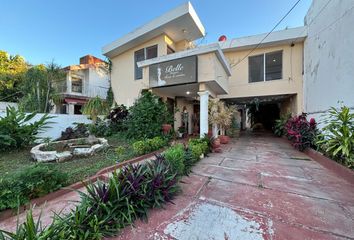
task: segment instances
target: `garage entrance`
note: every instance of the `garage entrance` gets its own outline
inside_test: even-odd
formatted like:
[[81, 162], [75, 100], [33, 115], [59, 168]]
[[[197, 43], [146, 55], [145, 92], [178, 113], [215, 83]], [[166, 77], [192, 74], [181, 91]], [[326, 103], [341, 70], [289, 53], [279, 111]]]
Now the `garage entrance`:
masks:
[[272, 104], [260, 104], [258, 107], [258, 111], [251, 112], [249, 113], [251, 120], [251, 126], [259, 125], [258, 126], [258, 128], [262, 128], [266, 130], [272, 130], [273, 127], [276, 120], [280, 118], [280, 104], [274, 104], [276, 103]]
[[296, 99], [295, 101], [296, 94], [287, 94], [285, 95], [274, 95], [268, 96], [250, 97], [231, 99], [224, 99], [229, 104], [236, 105], [239, 113], [239, 119], [240, 125], [242, 130], [248, 129], [257, 130], [272, 130], [274, 126], [276, 120], [280, 118], [280, 116], [288, 113], [297, 114], [295, 108]]

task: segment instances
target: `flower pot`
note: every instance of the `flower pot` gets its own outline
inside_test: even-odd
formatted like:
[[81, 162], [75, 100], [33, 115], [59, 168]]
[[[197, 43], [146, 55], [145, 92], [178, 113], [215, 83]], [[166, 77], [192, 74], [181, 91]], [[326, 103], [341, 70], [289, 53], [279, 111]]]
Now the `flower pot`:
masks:
[[224, 135], [220, 135], [219, 137], [220, 139], [220, 143], [223, 144], [228, 144], [230, 140], [229, 136]]
[[220, 139], [218, 138], [214, 140], [212, 144], [213, 149], [217, 149], [220, 148], [221, 144], [220, 143]]
[[162, 127], [163, 132], [166, 134], [172, 129], [172, 125], [170, 124], [163, 124]]

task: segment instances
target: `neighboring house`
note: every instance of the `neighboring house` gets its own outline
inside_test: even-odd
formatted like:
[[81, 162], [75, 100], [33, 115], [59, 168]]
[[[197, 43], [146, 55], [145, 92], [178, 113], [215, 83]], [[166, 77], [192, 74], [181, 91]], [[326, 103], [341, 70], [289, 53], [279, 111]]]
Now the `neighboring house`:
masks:
[[329, 1], [313, 1], [313, 2], [305, 18], [305, 25], [308, 29], [308, 35], [305, 41], [305, 53], [304, 57], [305, 63], [304, 94], [304, 111], [308, 113], [310, 117], [315, 117], [315, 119], [321, 120], [321, 116], [332, 106], [339, 107], [338, 101], [342, 101], [345, 105], [354, 109], [354, 31], [352, 31], [354, 22], [354, 1], [338, 0], [333, 0]]
[[198, 46], [194, 46], [194, 41], [205, 36], [205, 29], [192, 6], [189, 2], [170, 11], [146, 24], [134, 31], [103, 47], [103, 54], [112, 60], [112, 87], [115, 97], [115, 101], [119, 104], [132, 105], [138, 97], [142, 90], [150, 90], [163, 98], [172, 110], [177, 108], [181, 111], [175, 114], [175, 129], [183, 125], [187, 125], [189, 133], [198, 132], [202, 135], [208, 132], [208, 99], [213, 98], [219, 98], [238, 106], [240, 123], [242, 128], [250, 127], [248, 119], [247, 106], [254, 105], [258, 106], [258, 112], [253, 117], [266, 128], [271, 128], [275, 120], [282, 114], [290, 113], [294, 115], [299, 114], [304, 111], [303, 93], [304, 73], [304, 42], [307, 36], [307, 26], [273, 32], [259, 44], [266, 34], [257, 35], [227, 40], [224, 36], [220, 38], [221, 42]]
[[62, 102], [54, 106], [53, 113], [72, 114], [81, 114], [82, 106], [91, 98], [98, 96], [103, 99], [106, 99], [107, 92], [109, 88], [109, 76], [107, 63], [100, 59], [90, 55], [85, 56], [80, 58], [80, 65], [71, 65], [64, 68], [67, 73], [65, 82], [58, 84], [57, 87], [61, 95]]

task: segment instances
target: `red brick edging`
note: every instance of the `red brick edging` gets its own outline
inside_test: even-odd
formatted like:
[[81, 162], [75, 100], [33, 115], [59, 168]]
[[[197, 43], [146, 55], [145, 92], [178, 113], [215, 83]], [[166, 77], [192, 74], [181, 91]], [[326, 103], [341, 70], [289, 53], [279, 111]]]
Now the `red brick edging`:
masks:
[[304, 151], [305, 155], [306, 154], [324, 167], [333, 172], [342, 178], [348, 181], [349, 183], [354, 184], [354, 171], [346, 167], [327, 157], [321, 153], [313, 149], [309, 148]]
[[160, 150], [156, 151], [122, 162], [105, 168], [100, 170], [94, 175], [80, 182], [77, 182], [73, 184], [50, 193], [42, 197], [37, 198], [30, 200], [30, 202], [25, 205], [19, 207], [19, 209], [8, 209], [0, 212], [0, 221], [3, 221], [17, 214], [17, 213], [21, 213], [25, 211], [34, 205], [38, 206], [44, 203], [52, 200], [58, 197], [63, 195], [81, 188], [90, 183], [96, 182], [98, 179], [105, 180], [106, 176], [103, 175], [110, 172], [123, 167], [129, 164], [133, 164], [152, 157], [156, 154], [161, 153], [164, 149]]

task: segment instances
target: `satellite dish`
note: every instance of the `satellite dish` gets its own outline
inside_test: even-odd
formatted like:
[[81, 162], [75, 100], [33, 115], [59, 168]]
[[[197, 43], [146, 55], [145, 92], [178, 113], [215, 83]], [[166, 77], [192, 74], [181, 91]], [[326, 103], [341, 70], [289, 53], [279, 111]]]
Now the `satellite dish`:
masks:
[[227, 37], [225, 35], [221, 35], [218, 40], [219, 42], [223, 42], [227, 40]]

